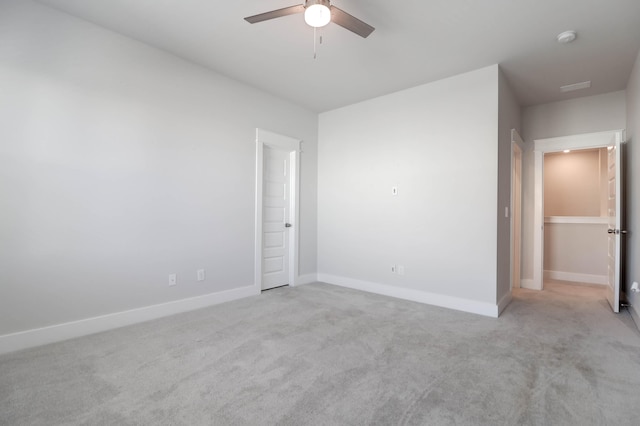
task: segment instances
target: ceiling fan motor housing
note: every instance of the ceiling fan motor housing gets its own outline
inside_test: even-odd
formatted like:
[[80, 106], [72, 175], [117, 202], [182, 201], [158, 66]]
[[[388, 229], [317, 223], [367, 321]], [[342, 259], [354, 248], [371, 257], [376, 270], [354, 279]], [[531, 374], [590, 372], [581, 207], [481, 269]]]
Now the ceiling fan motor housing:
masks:
[[320, 5], [325, 6], [328, 8], [330, 8], [330, 1], [328, 0], [306, 0], [304, 5], [305, 9], [313, 5]]

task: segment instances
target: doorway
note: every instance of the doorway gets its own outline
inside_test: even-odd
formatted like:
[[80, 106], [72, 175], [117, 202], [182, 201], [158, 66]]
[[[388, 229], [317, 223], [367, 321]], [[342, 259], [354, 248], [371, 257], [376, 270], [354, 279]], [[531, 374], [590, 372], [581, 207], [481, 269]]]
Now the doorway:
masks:
[[608, 212], [607, 207], [608, 185], [608, 157], [611, 150], [604, 148], [585, 149], [546, 153], [544, 157], [544, 187], [543, 191], [544, 209], [544, 268], [543, 277], [545, 281], [550, 280], [605, 286], [608, 282], [607, 261], [607, 236]]
[[300, 140], [281, 135], [261, 129], [256, 129], [256, 161], [255, 240], [255, 266], [254, 285], [262, 291], [277, 287], [296, 284], [295, 280], [298, 275], [298, 250], [299, 196]]
[[[618, 160], [615, 164], [621, 164], [619, 157], [624, 136], [624, 130], [614, 131], [538, 140], [534, 141], [534, 212], [533, 247], [533, 289], [542, 290], [544, 285], [544, 236], [545, 232], [544, 217], [544, 155], [548, 153], [595, 148], [609, 148], [616, 155]], [[607, 286], [607, 297], [615, 313], [619, 311], [620, 277], [620, 264], [622, 260], [620, 253], [620, 233], [622, 209], [620, 207], [621, 197], [617, 197], [617, 206], [615, 201], [607, 206], [607, 216], [610, 223], [608, 230], [609, 257], [613, 257], [609, 270]], [[620, 194], [621, 176], [621, 167], [614, 166], [611, 170], [613, 176], [608, 184], [609, 192]]]

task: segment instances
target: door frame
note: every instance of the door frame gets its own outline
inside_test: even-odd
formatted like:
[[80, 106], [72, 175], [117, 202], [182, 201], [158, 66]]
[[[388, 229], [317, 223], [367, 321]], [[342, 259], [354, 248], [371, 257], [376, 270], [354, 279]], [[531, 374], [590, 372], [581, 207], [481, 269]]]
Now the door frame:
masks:
[[544, 153], [559, 152], [569, 149], [573, 150], [608, 147], [613, 137], [619, 145], [624, 141], [624, 129], [608, 131], [534, 140], [534, 209], [533, 232], [533, 278], [530, 289], [543, 290], [544, 286], [544, 205]]
[[[510, 289], [521, 287], [521, 265], [522, 243], [522, 181], [523, 153], [524, 141], [516, 130], [512, 128], [511, 133], [511, 205], [510, 209], [511, 213], [511, 219], [510, 224], [511, 230], [510, 234], [511, 236], [510, 245], [511, 249], [510, 256]], [[516, 185], [516, 180], [518, 180], [519, 185]], [[517, 175], [519, 179], [516, 179]]]
[[291, 226], [288, 233], [289, 243], [289, 286], [295, 286], [298, 275], [299, 229], [300, 167], [301, 140], [271, 132], [260, 128], [256, 128], [256, 181], [255, 212], [254, 284], [258, 292], [262, 291], [263, 267], [263, 240], [262, 236], [263, 212], [263, 180], [264, 148], [268, 147], [288, 151], [290, 156], [290, 220]]

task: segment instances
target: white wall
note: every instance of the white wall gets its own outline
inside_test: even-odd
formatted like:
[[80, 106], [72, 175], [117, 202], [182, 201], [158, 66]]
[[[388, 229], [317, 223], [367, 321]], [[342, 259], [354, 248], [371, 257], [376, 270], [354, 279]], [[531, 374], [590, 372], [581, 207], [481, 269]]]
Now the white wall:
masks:
[[[486, 68], [320, 114], [318, 162], [318, 270], [320, 279], [339, 284], [470, 310], [496, 306], [496, 229], [498, 137], [498, 66]], [[405, 266], [404, 276], [390, 272], [393, 264]], [[392, 196], [392, 186], [397, 186], [400, 194]], [[472, 301], [465, 309], [463, 300]]]
[[[221, 76], [153, 48], [30, 1], [4, 1], [0, 6], [0, 179], [0, 335], [253, 285], [254, 255], [255, 127], [303, 139], [301, 213], [300, 274], [316, 273], [316, 182], [317, 114]], [[197, 268], [207, 269], [206, 282], [196, 283]], [[168, 287], [168, 273], [178, 273], [178, 286]]]
[[628, 141], [627, 148], [627, 161], [626, 165], [627, 177], [626, 181], [627, 185], [627, 228], [629, 232], [627, 239], [627, 246], [628, 250], [627, 259], [626, 292], [632, 306], [632, 310], [636, 324], [640, 328], [640, 294], [630, 292], [630, 286], [633, 281], [640, 282], [640, 53], [639, 53], [629, 80], [626, 93], [627, 97], [627, 137]]
[[524, 133], [523, 138], [527, 142], [539, 139], [615, 130], [624, 128], [626, 118], [625, 91], [618, 91], [605, 94], [568, 100], [523, 108], [523, 127]]
[[625, 91], [619, 91], [595, 96], [587, 97], [523, 108], [522, 114], [523, 138], [525, 142], [526, 149], [523, 155], [523, 227], [522, 278], [531, 280], [533, 276], [533, 219], [534, 215], [533, 192], [534, 188], [533, 169], [533, 141], [539, 139], [605, 131], [625, 128], [626, 118]]
[[499, 99], [498, 142], [499, 146], [498, 155], [498, 191], [497, 214], [497, 290], [496, 296], [498, 302], [502, 301], [501, 310], [509, 303], [505, 297], [509, 298], [511, 293], [511, 219], [504, 214], [505, 208], [509, 208], [509, 216], [511, 216], [511, 185], [512, 165], [511, 130], [515, 129], [521, 134], [521, 109], [509, 83], [500, 71], [499, 78]]

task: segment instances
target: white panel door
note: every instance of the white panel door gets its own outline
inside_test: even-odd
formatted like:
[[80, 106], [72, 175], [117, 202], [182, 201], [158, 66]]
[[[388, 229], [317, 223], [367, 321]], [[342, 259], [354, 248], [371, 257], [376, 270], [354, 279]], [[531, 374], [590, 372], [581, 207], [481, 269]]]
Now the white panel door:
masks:
[[614, 312], [619, 312], [620, 298], [620, 279], [621, 273], [620, 263], [622, 259], [620, 255], [621, 251], [621, 203], [622, 199], [621, 182], [622, 162], [620, 161], [621, 155], [621, 148], [619, 138], [616, 138], [608, 148], [608, 275], [607, 298]]
[[288, 224], [290, 220], [290, 156], [289, 152], [264, 146], [263, 177], [263, 221], [262, 228], [263, 236], [262, 241], [263, 245], [262, 274], [263, 272], [262, 286], [263, 290], [289, 284], [289, 245]]

